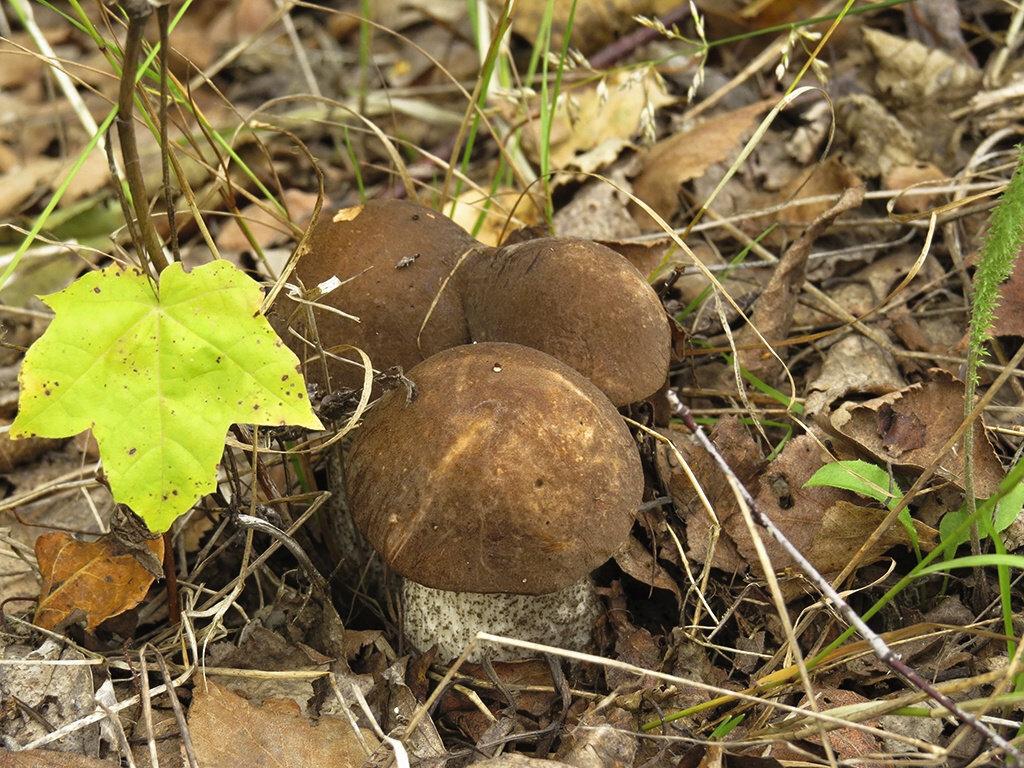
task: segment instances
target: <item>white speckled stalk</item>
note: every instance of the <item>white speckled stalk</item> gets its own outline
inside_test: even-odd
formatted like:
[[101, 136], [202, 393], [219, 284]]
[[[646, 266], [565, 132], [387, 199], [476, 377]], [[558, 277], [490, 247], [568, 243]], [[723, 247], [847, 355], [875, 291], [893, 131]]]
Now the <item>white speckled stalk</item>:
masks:
[[[418, 651], [425, 651], [437, 644], [440, 659], [451, 660], [459, 656], [479, 631], [545, 644], [576, 651], [585, 651], [591, 639], [591, 631], [603, 607], [588, 576], [558, 592], [542, 595], [484, 594], [430, 589], [407, 579], [402, 579], [402, 598], [404, 606], [404, 626], [406, 638]], [[527, 653], [521, 649], [487, 643], [477, 647], [469, 657], [469, 661], [480, 661], [485, 654], [495, 661], [521, 658]]]

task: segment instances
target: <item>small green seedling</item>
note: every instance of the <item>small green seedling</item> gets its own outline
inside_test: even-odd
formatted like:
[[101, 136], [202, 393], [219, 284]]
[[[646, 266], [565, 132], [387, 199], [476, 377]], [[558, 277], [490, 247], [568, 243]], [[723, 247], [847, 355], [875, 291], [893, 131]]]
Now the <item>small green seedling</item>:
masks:
[[[805, 486], [826, 486], [851, 491], [878, 501], [892, 511], [903, 498], [903, 492], [885, 469], [861, 460], [841, 460], [821, 467], [807, 482]], [[898, 515], [898, 519], [905, 529], [919, 561], [921, 556], [916, 530], [908, 510], [904, 508]]]
[[[996, 504], [994, 518], [990, 520], [983, 514], [978, 514], [979, 532], [980, 539], [989, 538], [993, 539], [1008, 528], [1020, 516], [1024, 503], [1024, 485], [1019, 485], [1012, 489]], [[946, 553], [947, 558], [952, 557], [958, 547], [970, 539], [969, 525], [966, 525], [970, 514], [967, 507], [946, 513], [939, 524], [940, 539], [949, 543]]]

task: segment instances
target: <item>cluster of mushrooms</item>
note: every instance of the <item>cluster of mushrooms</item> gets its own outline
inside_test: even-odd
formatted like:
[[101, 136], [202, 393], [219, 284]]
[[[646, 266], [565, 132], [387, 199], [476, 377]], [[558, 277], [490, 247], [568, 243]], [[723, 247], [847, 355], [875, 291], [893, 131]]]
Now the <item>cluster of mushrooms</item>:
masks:
[[[296, 333], [284, 334], [305, 364], [306, 377], [324, 391], [361, 387], [364, 371], [351, 347], [363, 349], [379, 370], [400, 366], [411, 385], [390, 389], [372, 406], [350, 445], [344, 465], [348, 503], [355, 524], [390, 569], [401, 577], [405, 638], [422, 652], [436, 645], [442, 659], [458, 656], [479, 630], [583, 651], [601, 607], [588, 575], [625, 543], [645, 487], [638, 447], [616, 408], [650, 397], [664, 384], [669, 366], [671, 326], [657, 296], [642, 275], [616, 251], [581, 239], [539, 238], [492, 248], [483, 245], [438, 211], [408, 201], [376, 200], [322, 216], [310, 234], [292, 280], [307, 289], [340, 278], [342, 284], [309, 306], [280, 297], [273, 314]], [[487, 649], [491, 659], [523, 655], [515, 649]]]

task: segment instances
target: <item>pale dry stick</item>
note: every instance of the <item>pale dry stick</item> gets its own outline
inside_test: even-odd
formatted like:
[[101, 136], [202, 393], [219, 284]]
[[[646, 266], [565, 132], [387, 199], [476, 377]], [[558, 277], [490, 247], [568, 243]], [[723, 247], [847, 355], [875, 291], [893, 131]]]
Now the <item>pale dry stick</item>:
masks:
[[[799, 648], [791, 618], [775, 574], [775, 569], [762, 540], [755, 529], [751, 511], [755, 505], [754, 499], [720, 456], [709, 439], [697, 427], [689, 411], [669, 388], [666, 397], [674, 413], [682, 419], [685, 426], [693, 432], [704, 449], [708, 452], [724, 474], [741, 511], [759, 561], [786, 638], [796, 663], [800, 679], [810, 707], [816, 714], [820, 714], [818, 701], [805, 659]], [[818, 723], [817, 729], [830, 764], [837, 767], [837, 758], [824, 728]], [[811, 565], [804, 559], [801, 564]]]
[[[409, 757], [404, 745], [401, 741], [385, 734], [374, 717], [365, 698], [355, 682], [350, 684], [352, 692], [377, 736], [391, 748], [394, 759], [400, 768], [410, 768]], [[415, 727], [411, 722], [407, 729], [406, 733], [412, 733]]]
[[[61, 475], [19, 495], [0, 501], [0, 513], [51, 495], [68, 491], [75, 491], [80, 488], [100, 487], [100, 483], [95, 477], [95, 468], [90, 470], [78, 470]], [[92, 477], [82, 477], [90, 473]]]
[[[766, 248], [735, 227], [754, 218], [766, 218], [798, 206], [809, 205], [832, 205], [838, 200], [841, 193], [828, 193], [812, 196], [791, 198], [779, 203], [743, 211], [725, 216], [714, 214], [710, 208], [705, 215], [715, 220], [711, 221], [703, 220], [692, 227], [670, 228], [666, 231], [652, 232], [628, 238], [626, 242], [641, 243], [662, 240], [671, 232], [677, 235], [704, 232], [728, 225], [734, 226], [727, 231], [745, 244], [749, 244], [754, 252], [761, 254], [771, 254]], [[977, 182], [965, 185], [954, 184], [923, 187], [915, 190], [915, 194], [931, 194], [950, 193], [962, 187], [975, 193], [956, 204], [948, 203], [934, 209], [938, 214], [949, 212], [966, 202], [975, 202], [996, 196], [1005, 189], [1005, 185]], [[862, 218], [839, 220], [832, 225], [837, 228], [862, 228], [869, 226], [892, 225], [892, 218], [880, 216], [866, 216]], [[888, 200], [905, 190], [899, 189], [885, 189], [865, 192], [865, 200]], [[900, 222], [914, 224], [916, 220], [931, 213], [927, 211]], [[862, 251], [866, 246], [854, 246]], [[940, 214], [940, 223], [944, 221]]]
[[359, 725], [352, 710], [341, 691], [337, 681], [337, 675], [328, 671], [328, 676], [329, 684], [344, 714], [364, 753], [364, 762], [372, 756], [374, 750], [367, 742], [362, 729]]
[[281, 16], [281, 20], [289, 40], [295, 52], [296, 60], [305, 82], [306, 86], [313, 95], [322, 96], [321, 92], [304, 47], [299, 38], [291, 13], [296, 4], [293, 0], [274, 0]]
[[1021, 44], [1021, 34], [1024, 27], [1024, 6], [1016, 2], [1013, 15], [1004, 38], [1004, 43], [999, 49], [991, 64], [985, 73], [984, 80], [987, 86], [991, 86], [997, 83], [1002, 77], [1003, 69], [1006, 65], [1013, 50]]
[[[97, 706], [107, 714], [106, 730], [101, 720], [100, 726], [102, 735], [104, 730], [113, 731], [116, 741], [127, 764], [127, 768], [137, 768], [129, 741], [119, 717], [109, 708], [117, 703], [111, 678], [108, 676], [100, 686], [94, 695], [93, 699]], [[109, 740], [109, 731], [105, 737]]]
[[276, 541], [280, 542], [298, 562], [304, 574], [314, 587], [321, 590], [326, 590], [328, 586], [327, 582], [315, 567], [306, 552], [296, 540], [286, 534], [279, 528], [269, 521], [253, 515], [245, 514], [236, 514], [236, 520], [240, 527], [264, 533]]
[[[831, 715], [844, 718], [852, 722], [860, 722], [889, 714], [904, 707], [912, 706], [929, 698], [928, 694], [921, 691], [912, 691], [895, 698], [838, 706], [827, 710]], [[1002, 670], [999, 670], [963, 680], [954, 680], [936, 684], [936, 688], [949, 695], [972, 690], [981, 685], [1001, 682], [1005, 676]], [[957, 703], [961, 710], [969, 712], [978, 711], [993, 705], [992, 696]], [[795, 738], [801, 739], [813, 734], [809, 728], [801, 726], [801, 722], [797, 720], [786, 724], [792, 727], [788, 731]], [[946, 718], [954, 715], [941, 705], [930, 708], [927, 717], [932, 718]], [[986, 720], [1002, 726], [1018, 728], [1021, 723], [1003, 718], [985, 717]], [[1019, 705], [1019, 697], [1014, 697], [1004, 703], [1010, 706]]]
[[704, 98], [694, 107], [682, 115], [683, 121], [691, 121], [695, 118], [715, 105], [743, 83], [750, 78], [760, 74], [769, 63], [780, 55], [786, 44], [786, 37], [780, 37], [769, 45], [726, 83], [711, 94]]
[[[751, 494], [738, 480], [728, 464], [693, 419], [689, 410], [679, 401], [673, 404], [673, 409], [695, 436], [729, 480], [742, 503], [741, 508], [756, 545], [760, 540], [754, 526], [764, 529], [786, 552], [868, 643], [879, 660], [935, 701], [945, 707], [960, 721], [967, 724], [996, 747], [1018, 768], [1024, 768], [1024, 756], [1008, 741], [975, 717], [963, 711], [947, 696], [922, 677], [889, 648], [882, 638], [869, 627], [835, 589], [782, 533], [761, 509]], [[783, 605], [782, 616], [788, 616]]]
[[952, 121], [957, 123], [965, 117], [978, 114], [992, 109], [1002, 104], [1018, 102], [1024, 95], [1024, 80], [1017, 78], [1001, 88], [980, 91], [970, 99], [967, 106], [952, 111], [949, 115]]
[[[520, 648], [537, 655], [542, 654], [565, 658], [571, 661], [586, 662], [633, 673], [640, 677], [651, 677], [676, 685], [693, 687], [715, 696], [723, 703], [735, 700], [768, 707], [794, 715], [809, 716], [833, 729], [852, 727], [875, 736], [895, 739], [920, 751], [936, 755], [943, 755], [943, 749], [905, 734], [887, 732], [877, 728], [830, 716], [827, 712], [812, 712], [773, 700], [764, 699], [747, 692], [728, 690], [706, 683], [636, 666], [630, 663], [502, 636], [480, 632], [467, 646], [462, 653], [450, 666], [433, 691], [412, 716], [406, 732], [412, 732], [436, 703], [480, 641]], [[692, 743], [715, 744], [724, 748], [765, 746], [763, 740], [751, 740], [731, 742], [675, 737]], [[597, 707], [602, 708], [617, 695], [612, 691]]]
[[164, 656], [157, 651], [156, 659], [163, 679], [168, 688], [168, 696], [175, 718], [181, 741], [181, 745], [185, 752], [188, 762], [189, 768], [199, 768], [198, 762], [192, 741], [186, 715], [172, 683], [172, 680]]
[[[245, 579], [252, 575], [281, 546], [281, 542], [276, 539], [248, 564], [248, 558], [243, 558], [243, 564], [238, 575], [232, 581], [233, 587], [227, 586], [223, 587], [207, 599], [202, 608], [192, 611], [190, 615], [195, 618], [211, 618], [225, 615], [227, 608], [222, 606], [223, 599], [229, 595], [233, 595], [229, 601], [233, 602], [239, 594]], [[319, 495], [309, 507], [296, 520], [285, 532], [290, 538], [319, 509], [329, 495], [325, 493]], [[246, 539], [251, 539], [252, 531], [248, 530]], [[247, 547], [246, 552], [252, 551]]]
[[149, 693], [149, 686], [148, 663], [146, 659], [146, 651], [150, 644], [144, 643], [140, 650], [139, 664], [140, 668], [138, 678], [141, 688], [142, 715], [145, 726], [147, 743], [149, 751], [150, 762], [155, 768], [159, 768], [159, 759], [156, 745], [152, 712], [152, 702]]

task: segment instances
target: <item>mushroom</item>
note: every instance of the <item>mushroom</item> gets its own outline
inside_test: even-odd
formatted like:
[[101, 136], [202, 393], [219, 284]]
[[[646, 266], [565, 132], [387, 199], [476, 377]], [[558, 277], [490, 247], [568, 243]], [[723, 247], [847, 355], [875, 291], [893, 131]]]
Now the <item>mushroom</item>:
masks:
[[346, 470], [349, 505], [355, 523], [387, 565], [406, 580], [403, 589], [406, 637], [421, 651], [436, 643], [442, 657], [454, 658], [479, 629], [579, 650], [586, 647], [599, 606], [587, 575], [626, 542], [645, 483], [637, 447], [619, 414], [602, 392], [575, 370], [539, 350], [509, 343], [480, 343], [452, 348], [434, 355], [406, 373], [415, 385], [415, 396], [400, 388], [388, 391], [372, 409], [351, 444]]
[[[360, 205], [322, 214], [308, 238], [307, 248], [296, 264], [294, 277], [307, 291], [336, 276], [343, 283], [319, 299], [312, 310], [317, 336], [327, 351], [347, 344], [364, 350], [379, 371], [396, 365], [408, 370], [435, 351], [470, 341], [459, 298], [454, 290], [440, 290], [461, 256], [470, 249], [485, 247], [439, 211], [405, 200], [370, 200]], [[338, 350], [337, 357], [328, 357], [326, 368], [331, 387], [359, 388], [364, 374], [355, 352]], [[316, 359], [310, 359], [313, 348], [290, 334], [281, 334], [306, 363], [307, 378], [325, 387], [324, 366]], [[282, 294], [276, 303], [271, 318], [278, 330], [303, 313], [295, 301]], [[306, 340], [312, 340], [313, 332], [299, 323], [296, 328]], [[332, 308], [359, 318], [360, 322], [334, 312]]]
[[655, 393], [667, 379], [671, 345], [670, 324], [658, 296], [636, 268], [617, 252], [592, 241], [573, 238], [543, 238], [510, 244], [493, 251], [472, 254], [459, 268], [457, 278], [470, 336], [475, 341], [504, 341], [535, 347], [561, 360], [591, 379], [617, 407], [641, 400]]

